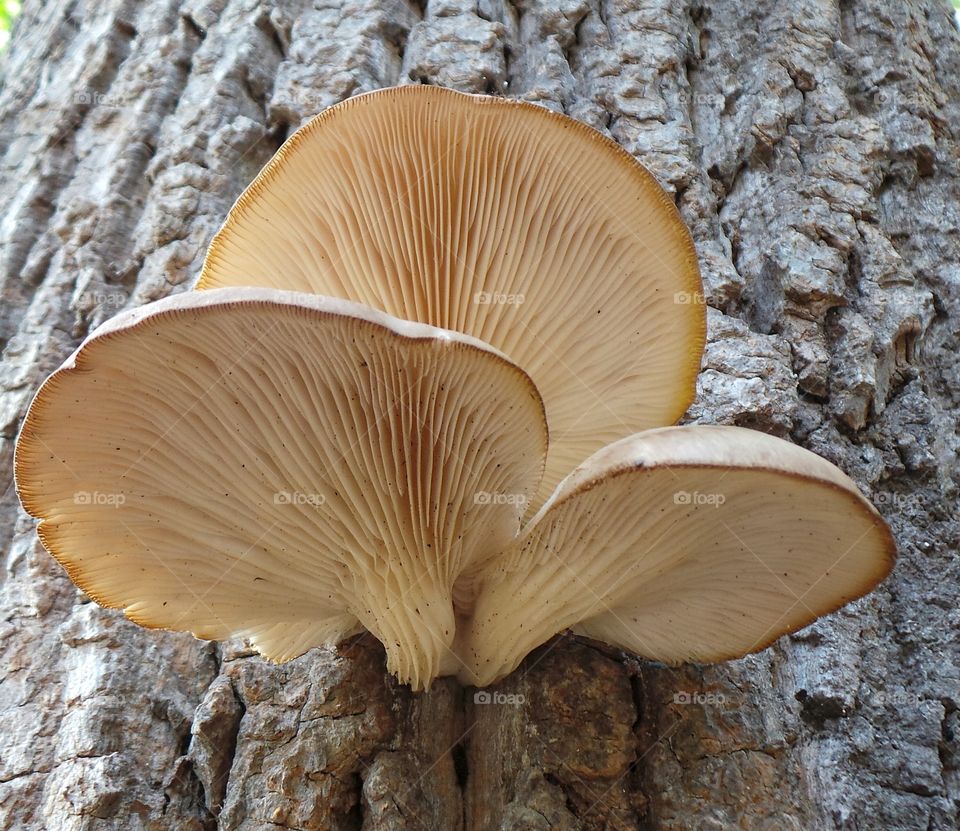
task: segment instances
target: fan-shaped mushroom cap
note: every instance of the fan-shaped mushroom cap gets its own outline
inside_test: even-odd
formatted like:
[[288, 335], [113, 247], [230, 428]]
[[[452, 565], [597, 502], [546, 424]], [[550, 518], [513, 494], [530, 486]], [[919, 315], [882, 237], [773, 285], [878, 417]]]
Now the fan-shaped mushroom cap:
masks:
[[198, 289], [234, 285], [264, 285], [347, 298], [380, 308], [396, 316], [470, 334], [492, 344], [529, 373], [543, 396], [552, 435], [540, 502], [570, 470], [598, 448], [633, 432], [676, 422], [692, 399], [704, 341], [705, 320], [698, 266], [691, 239], [672, 202], [648, 171], [614, 142], [581, 123], [532, 104], [429, 87], [405, 86], [361, 95], [330, 108], [293, 135], [239, 199], [210, 247]]
[[249, 637], [262, 654], [280, 662], [366, 626], [385, 643], [390, 671], [420, 688], [452, 663], [447, 650], [454, 636], [453, 584], [463, 567], [496, 553], [517, 533], [524, 500], [536, 492], [547, 435], [541, 400], [528, 377], [498, 352], [472, 338], [405, 321], [347, 301], [266, 289], [237, 288], [179, 295], [121, 315], [94, 332], [39, 391], [26, 418], [16, 451], [16, 478], [23, 505], [40, 522], [40, 539], [82, 589], [102, 605], [119, 608], [145, 626], [191, 631], [204, 638]]
[[606, 447], [569, 476], [507, 553], [490, 564], [470, 627], [461, 633], [460, 655], [471, 668], [460, 673], [463, 680], [483, 686], [513, 670], [528, 652], [565, 627], [665, 663], [723, 661], [755, 651], [871, 590], [891, 570], [896, 548], [886, 524], [844, 473], [821, 457], [785, 441], [757, 432], [733, 427], [697, 426], [651, 430]]

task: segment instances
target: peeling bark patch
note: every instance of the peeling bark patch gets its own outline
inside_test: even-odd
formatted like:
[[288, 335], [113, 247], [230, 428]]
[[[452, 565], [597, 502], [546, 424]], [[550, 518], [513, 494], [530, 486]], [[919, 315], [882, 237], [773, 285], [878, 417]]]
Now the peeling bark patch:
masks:
[[561, 639], [535, 651], [511, 677], [482, 692], [490, 695], [472, 706], [473, 729], [468, 745], [469, 786], [466, 795], [467, 811], [475, 829], [522, 828], [533, 805], [556, 827], [593, 829], [637, 827], [639, 819], [631, 789], [631, 771], [637, 756], [637, 740], [631, 728], [636, 718], [630, 681], [624, 666], [583, 644]]
[[229, 772], [233, 762], [240, 723], [243, 713], [243, 707], [236, 697], [230, 680], [221, 674], [207, 690], [195, 714], [191, 730], [191, 739], [188, 754], [197, 776], [203, 787], [206, 808], [214, 817], [219, 813], [224, 801]]

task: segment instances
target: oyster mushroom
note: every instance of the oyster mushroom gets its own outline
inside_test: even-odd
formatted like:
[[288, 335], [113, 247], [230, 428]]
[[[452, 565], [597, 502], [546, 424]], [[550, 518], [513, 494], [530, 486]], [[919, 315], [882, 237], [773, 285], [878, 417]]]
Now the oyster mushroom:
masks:
[[601, 450], [570, 474], [510, 548], [484, 566], [473, 616], [459, 634], [463, 681], [484, 686], [511, 672], [531, 650], [566, 628], [666, 664], [720, 662], [756, 651], [870, 591], [891, 571], [896, 547], [887, 525], [849, 478], [828, 461], [789, 442], [749, 429], [719, 426], [689, 426], [656, 429], [628, 437]]
[[498, 493], [533, 495], [542, 471], [547, 434], [541, 400], [526, 374], [490, 347], [463, 335], [405, 321], [347, 301], [266, 289], [237, 288], [178, 295], [120, 315], [95, 331], [37, 393], [22, 428], [16, 450], [16, 481], [22, 504], [39, 522], [40, 540], [89, 596], [144, 626], [189, 631], [202, 638], [246, 637], [266, 657], [280, 662], [366, 627], [385, 644], [389, 670], [418, 689], [459, 666], [450, 650], [455, 631], [452, 591], [460, 571], [498, 553], [516, 534], [524, 505], [497, 497]]
[[18, 491], [46, 546], [90, 597], [144, 625], [185, 630], [207, 638], [247, 637], [266, 658], [282, 661], [366, 627], [384, 643], [389, 670], [419, 690], [443, 673], [483, 686], [512, 671], [529, 651], [565, 628], [665, 662], [724, 660], [748, 653], [871, 590], [891, 569], [895, 550], [889, 530], [850, 479], [826, 460], [782, 440], [746, 429], [703, 426], [653, 429], [677, 420], [693, 397], [705, 328], [697, 259], [674, 205], [646, 170], [614, 143], [577, 122], [536, 106], [433, 88], [405, 87], [363, 95], [332, 108], [294, 134], [236, 203], [210, 248], [197, 290], [122, 314], [93, 333], [39, 391], [24, 422], [15, 453]]
[[233, 285], [264, 286], [348, 298], [399, 317], [469, 334], [491, 344], [527, 371], [543, 397], [552, 434], [537, 506], [573, 467], [604, 445], [633, 432], [676, 422], [691, 402], [705, 337], [705, 309], [695, 247], [672, 201], [646, 169], [616, 143], [578, 121], [533, 104], [411, 84], [360, 95], [329, 108], [292, 135], [235, 204], [210, 247], [198, 285], [200, 289]]

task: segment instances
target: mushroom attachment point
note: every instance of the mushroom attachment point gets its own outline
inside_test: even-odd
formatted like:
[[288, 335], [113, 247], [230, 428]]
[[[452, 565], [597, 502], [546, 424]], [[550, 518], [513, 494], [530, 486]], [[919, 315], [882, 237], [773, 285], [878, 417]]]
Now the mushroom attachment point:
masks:
[[234, 288], [183, 294], [122, 314], [95, 331], [37, 393], [24, 424], [16, 450], [16, 479], [22, 503], [39, 522], [41, 540], [89, 597], [145, 626], [188, 631], [204, 638], [247, 637], [264, 656], [281, 662], [365, 627], [383, 641], [390, 671], [417, 689], [460, 667], [450, 648], [455, 637], [454, 585], [461, 571], [498, 553], [518, 532], [523, 507], [539, 485], [547, 439], [542, 401], [527, 375], [494, 349], [467, 336], [405, 321], [348, 301], [266, 289]]
[[663, 663], [718, 662], [752, 653], [870, 591], [892, 569], [896, 547], [886, 524], [843, 472], [814, 453], [766, 434], [737, 427], [693, 426], [656, 429], [627, 438], [604, 448], [572, 473], [509, 549], [487, 566], [472, 619], [459, 634], [458, 650], [465, 662], [460, 679], [482, 687], [513, 671], [527, 653], [565, 628]]
[[348, 298], [405, 318], [468, 334], [490, 343], [528, 372], [543, 397], [552, 435], [544, 477], [531, 513], [571, 469], [601, 447], [630, 433], [677, 422], [692, 400], [705, 337], [705, 308], [695, 248], [671, 198], [642, 165], [613, 141], [580, 122], [534, 104], [428, 86], [410, 85], [361, 94], [326, 110], [293, 134], [238, 200], [209, 249], [197, 288], [258, 285]]

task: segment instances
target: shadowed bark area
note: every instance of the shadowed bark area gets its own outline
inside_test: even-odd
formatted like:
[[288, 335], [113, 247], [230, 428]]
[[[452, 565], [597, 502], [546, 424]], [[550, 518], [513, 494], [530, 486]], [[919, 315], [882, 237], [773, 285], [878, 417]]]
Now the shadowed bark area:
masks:
[[[2, 545], [0, 827], [21, 829], [310, 829], [523, 831], [545, 829], [946, 831], [960, 823], [960, 625], [957, 499], [960, 395], [960, 39], [950, 9], [941, 0], [602, 0], [268, 3], [239, 0], [69, 3], [27, 2], [2, 62], [0, 100], [0, 538]], [[566, 112], [609, 134], [648, 166], [672, 193], [698, 244], [709, 308], [709, 343], [689, 421], [743, 425], [790, 438], [830, 459], [852, 476], [890, 522], [901, 550], [895, 574], [871, 596], [754, 656], [722, 666], [663, 668], [566, 636], [537, 649], [514, 674], [480, 696], [446, 679], [416, 696], [384, 674], [382, 649], [368, 636], [276, 668], [234, 644], [217, 647], [183, 635], [147, 631], [85, 600], [41, 547], [12, 487], [12, 460], [16, 431], [37, 386], [92, 328], [121, 310], [187, 288], [197, 276], [206, 246], [234, 199], [293, 129], [323, 108], [357, 92], [408, 81], [517, 96]]]

